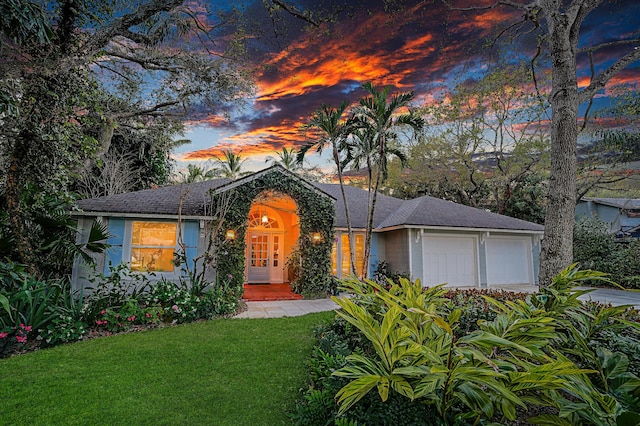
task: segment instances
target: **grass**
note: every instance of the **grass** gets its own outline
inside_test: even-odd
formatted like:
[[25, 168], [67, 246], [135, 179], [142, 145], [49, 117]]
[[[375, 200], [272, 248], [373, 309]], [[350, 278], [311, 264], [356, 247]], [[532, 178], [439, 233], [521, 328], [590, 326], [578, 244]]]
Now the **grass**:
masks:
[[334, 317], [332, 312], [326, 312], [299, 317], [272, 319], [223, 319], [96, 339], [40, 351], [0, 361], [0, 424], [104, 424], [143, 425], [147, 424], [262, 425], [291, 424], [286, 413], [292, 408], [306, 379], [304, 364], [313, 346], [312, 328]]

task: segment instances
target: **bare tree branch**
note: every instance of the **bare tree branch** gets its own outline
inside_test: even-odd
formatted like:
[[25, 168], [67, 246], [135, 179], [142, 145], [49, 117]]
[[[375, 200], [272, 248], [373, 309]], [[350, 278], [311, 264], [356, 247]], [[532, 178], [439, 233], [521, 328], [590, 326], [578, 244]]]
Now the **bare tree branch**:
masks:
[[603, 49], [607, 49], [613, 47], [628, 45], [640, 45], [640, 38], [635, 38], [637, 39], [620, 40], [598, 44], [593, 46], [578, 48], [576, 53], [594, 52]]
[[316, 27], [320, 27], [320, 23], [314, 19], [309, 11], [303, 11], [299, 9], [294, 5], [284, 1], [280, 0], [272, 0], [274, 4], [278, 6], [291, 15], [308, 23]]
[[636, 46], [634, 50], [622, 57], [608, 68], [592, 79], [589, 85], [578, 94], [578, 102], [582, 103], [593, 97], [599, 90], [603, 89], [608, 82], [612, 78], [629, 65], [639, 59], [640, 59], [640, 46]]

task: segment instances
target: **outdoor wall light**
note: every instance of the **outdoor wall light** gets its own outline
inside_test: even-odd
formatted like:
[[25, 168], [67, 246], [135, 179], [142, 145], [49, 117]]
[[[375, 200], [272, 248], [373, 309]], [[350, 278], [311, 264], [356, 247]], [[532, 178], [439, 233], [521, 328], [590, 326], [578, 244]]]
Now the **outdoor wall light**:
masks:
[[235, 240], [235, 230], [231, 229], [228, 229], [225, 234], [225, 238], [228, 240]]
[[322, 242], [323, 240], [322, 234], [319, 232], [313, 232], [311, 235], [311, 239], [314, 244], [318, 244]]

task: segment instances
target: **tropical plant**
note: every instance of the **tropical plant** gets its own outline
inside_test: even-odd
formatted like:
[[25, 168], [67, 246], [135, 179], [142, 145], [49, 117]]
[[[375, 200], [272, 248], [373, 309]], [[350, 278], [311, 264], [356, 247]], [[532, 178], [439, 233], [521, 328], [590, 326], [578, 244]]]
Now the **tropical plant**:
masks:
[[296, 171], [303, 166], [297, 159], [297, 151], [293, 148], [282, 147], [281, 151], [276, 152], [277, 158], [270, 156], [265, 159], [265, 163], [270, 163], [271, 165], [278, 164], [288, 170], [292, 171]]
[[[388, 282], [389, 288], [372, 281], [346, 281], [343, 289], [356, 294], [352, 299], [334, 299], [341, 308], [336, 314], [360, 331], [371, 345], [369, 349], [354, 352], [347, 356], [347, 365], [335, 372], [335, 376], [351, 380], [335, 394], [340, 406], [338, 415], [346, 414], [374, 389], [383, 402], [395, 394], [433, 407], [439, 416], [433, 423], [456, 424], [515, 421], [528, 407], [539, 406], [552, 410], [527, 420], [540, 424], [585, 424], [614, 425], [620, 418], [631, 416], [636, 406], [637, 378], [626, 370], [624, 359], [600, 350], [591, 365], [577, 365], [567, 348], [570, 340], [562, 336], [572, 336], [571, 314], [581, 308], [577, 296], [583, 293], [572, 289], [574, 285], [591, 279], [602, 279], [602, 274], [577, 270], [575, 266], [562, 272], [554, 281], [553, 292], [532, 296], [528, 299], [502, 302], [486, 297], [497, 313], [493, 320], [479, 320], [477, 329], [463, 336], [456, 335], [461, 311], [448, 303], [441, 286], [423, 290], [419, 282], [413, 283], [401, 278], [399, 283]], [[620, 312], [604, 312], [601, 324], [613, 320]], [[620, 369], [612, 373], [613, 359], [620, 361]]]
[[313, 129], [319, 132], [318, 138], [307, 143], [299, 150], [297, 157], [298, 163], [302, 164], [304, 157], [309, 150], [313, 148], [320, 154], [327, 145], [331, 147], [333, 161], [336, 166], [337, 173], [345, 210], [350, 252], [350, 262], [352, 275], [357, 276], [355, 257], [355, 247], [350, 215], [349, 205], [347, 199], [344, 188], [343, 170], [346, 165], [340, 154], [344, 141], [347, 137], [350, 131], [348, 124], [342, 117], [347, 107], [347, 102], [343, 101], [337, 109], [325, 104], [324, 104], [314, 113], [307, 125], [308, 129]]
[[410, 111], [406, 113], [400, 113], [407, 109], [414, 96], [414, 92], [406, 92], [393, 95], [389, 101], [388, 96], [390, 88], [386, 87], [380, 90], [369, 82], [361, 86], [368, 92], [368, 96], [360, 99], [359, 105], [355, 110], [350, 121], [353, 130], [358, 130], [351, 139], [352, 144], [346, 144], [347, 160], [359, 159], [356, 164], [366, 161], [369, 167], [373, 158], [374, 177], [369, 179], [368, 185], [371, 196], [368, 203], [367, 222], [365, 241], [364, 266], [363, 276], [367, 277], [377, 195], [381, 184], [385, 182], [388, 176], [388, 161], [390, 155], [396, 155], [404, 164], [405, 158], [398, 146], [402, 131], [411, 130], [415, 136], [424, 127], [424, 120]]
[[234, 180], [240, 177], [248, 175], [251, 172], [243, 170], [243, 166], [247, 159], [243, 159], [240, 153], [236, 154], [231, 150], [224, 150], [221, 158], [217, 158], [214, 162], [217, 168], [215, 172], [224, 177]]
[[182, 171], [179, 176], [179, 183], [188, 183], [199, 182], [209, 180], [215, 178], [217, 174], [217, 170], [203, 166], [196, 165], [192, 164], [188, 164], [186, 173]]
[[84, 309], [85, 320], [92, 325], [104, 309], [117, 309], [123, 306], [132, 300], [142, 303], [150, 299], [150, 292], [152, 288], [150, 278], [154, 277], [154, 273], [141, 274], [133, 272], [126, 263], [122, 263], [117, 266], [109, 265], [109, 271], [108, 275], [101, 273], [89, 278], [91, 286], [87, 287], [88, 293], [85, 297], [86, 305]]

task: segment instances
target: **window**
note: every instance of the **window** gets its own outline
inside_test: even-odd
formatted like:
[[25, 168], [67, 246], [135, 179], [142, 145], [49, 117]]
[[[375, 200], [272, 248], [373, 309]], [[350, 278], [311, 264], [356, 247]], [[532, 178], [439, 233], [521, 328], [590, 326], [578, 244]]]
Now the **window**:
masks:
[[270, 217], [265, 211], [261, 212], [254, 212], [249, 215], [248, 228], [260, 228], [271, 229], [280, 228], [277, 219]]
[[[333, 245], [332, 253], [331, 257], [332, 261], [332, 273], [339, 277], [347, 277], [351, 275], [350, 260], [350, 254], [348, 233], [342, 233]], [[356, 271], [358, 275], [362, 274], [364, 263], [364, 234], [354, 234]]]
[[144, 271], [173, 272], [174, 268], [173, 262], [176, 243], [177, 227], [177, 223], [147, 222], [133, 222], [132, 227], [131, 256], [131, 270], [136, 271]]

